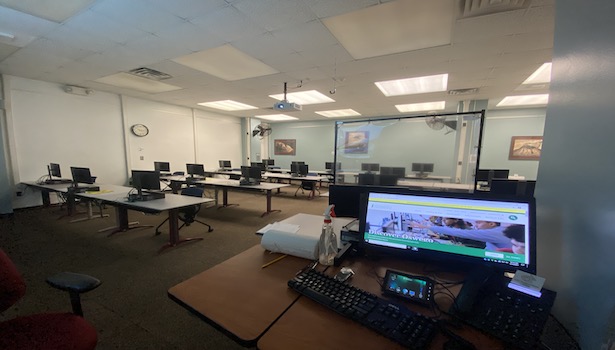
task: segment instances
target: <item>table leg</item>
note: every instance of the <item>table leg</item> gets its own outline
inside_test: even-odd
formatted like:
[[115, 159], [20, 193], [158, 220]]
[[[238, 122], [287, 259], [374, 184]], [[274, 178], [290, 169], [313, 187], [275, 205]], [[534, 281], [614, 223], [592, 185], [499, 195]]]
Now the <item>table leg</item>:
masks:
[[50, 206], [51, 203], [50, 198], [50, 191], [46, 190], [41, 190], [41, 195], [43, 206], [47, 207]]
[[267, 190], [266, 193], [267, 207], [267, 211], [262, 214], [261, 217], [263, 217], [273, 212], [279, 212], [282, 210], [272, 210], [271, 207], [272, 192], [271, 190]]
[[139, 222], [128, 222], [128, 209], [123, 207], [115, 206], [116, 218], [116, 226], [108, 227], [100, 230], [97, 232], [113, 231], [107, 235], [108, 237], [120, 232], [124, 232], [132, 229], [149, 227], [153, 227], [153, 225], [139, 225]]
[[82, 218], [76, 219], [70, 221], [71, 223], [78, 222], [95, 219], [109, 217], [109, 214], [103, 214], [102, 209], [102, 207], [100, 211], [100, 215], [98, 215], [94, 216], [92, 208], [92, 201], [88, 201], [87, 204], [87, 214], [88, 214], [86, 218]]
[[179, 212], [179, 209], [170, 209], [169, 212], [169, 220], [168, 218], [169, 226], [169, 242], [164, 245], [159, 249], [158, 253], [161, 253], [166, 250], [186, 242], [202, 240], [204, 238], [181, 238], [179, 234], [179, 220], [178, 216]]
[[[231, 206], [239, 206], [239, 204], [229, 204], [228, 201], [228, 191], [227, 187], [222, 189], [223, 193], [223, 204], [217, 208], [219, 209]], [[216, 194], [216, 201], [217, 199], [217, 192]]]

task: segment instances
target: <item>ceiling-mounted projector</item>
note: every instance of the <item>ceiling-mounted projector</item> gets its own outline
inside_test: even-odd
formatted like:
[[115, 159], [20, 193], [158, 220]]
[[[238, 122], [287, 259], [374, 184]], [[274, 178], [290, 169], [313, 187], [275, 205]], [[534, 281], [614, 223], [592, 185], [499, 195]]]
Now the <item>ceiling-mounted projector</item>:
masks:
[[274, 110], [283, 111], [300, 111], [302, 110], [302, 106], [298, 104], [290, 102], [286, 100], [282, 100], [274, 104], [273, 108]]

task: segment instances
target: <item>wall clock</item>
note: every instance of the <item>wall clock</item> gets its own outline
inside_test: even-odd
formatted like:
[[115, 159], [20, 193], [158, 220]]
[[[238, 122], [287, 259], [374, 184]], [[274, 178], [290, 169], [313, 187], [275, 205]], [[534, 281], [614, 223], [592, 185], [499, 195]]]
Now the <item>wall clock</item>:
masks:
[[148, 135], [149, 131], [148, 127], [146, 125], [142, 124], [135, 124], [131, 126], [131, 131], [135, 136], [142, 137]]

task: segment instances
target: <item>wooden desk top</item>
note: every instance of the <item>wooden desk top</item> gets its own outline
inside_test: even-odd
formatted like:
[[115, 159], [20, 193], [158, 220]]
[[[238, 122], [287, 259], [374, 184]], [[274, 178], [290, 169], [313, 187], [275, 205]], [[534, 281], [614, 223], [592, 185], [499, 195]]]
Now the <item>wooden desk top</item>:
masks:
[[[351, 349], [355, 350], [388, 349], [403, 349], [402, 346], [351, 320], [346, 318], [323, 306], [305, 297], [301, 297], [272, 327], [258, 342], [258, 349], [262, 350], [303, 349]], [[348, 282], [357, 287], [382, 297], [380, 290], [380, 284], [387, 268], [419, 275], [427, 275], [424, 264], [420, 264], [404, 261], [389, 259], [374, 261], [361, 258], [353, 261], [347, 261], [344, 266], [352, 268], [355, 274]], [[488, 337], [468, 327], [464, 326], [454, 331], [474, 344], [480, 349], [502, 349], [502, 345], [499, 341]], [[416, 304], [405, 302], [406, 307], [433, 318], [434, 314], [430, 308]], [[448, 338], [439, 331], [428, 349], [441, 349]], [[436, 294], [435, 299], [442, 309], [447, 310], [452, 301], [446, 294]], [[463, 277], [457, 275], [440, 273], [437, 277], [456, 282]], [[330, 276], [337, 272], [340, 268], [329, 268], [327, 272]], [[460, 285], [450, 288], [453, 293], [457, 294], [460, 289]], [[441, 291], [437, 287], [436, 292]], [[400, 298], [395, 301], [400, 302]]]
[[243, 345], [252, 346], [267, 329], [299, 296], [287, 287], [287, 283], [295, 274], [310, 262], [305, 259], [289, 256], [265, 268], [261, 268], [262, 265], [273, 260], [282, 254], [268, 253], [259, 244], [240, 254], [169, 289], [168, 294], [170, 298], [189, 310], [193, 311], [207, 321], [224, 329], [230, 336]]

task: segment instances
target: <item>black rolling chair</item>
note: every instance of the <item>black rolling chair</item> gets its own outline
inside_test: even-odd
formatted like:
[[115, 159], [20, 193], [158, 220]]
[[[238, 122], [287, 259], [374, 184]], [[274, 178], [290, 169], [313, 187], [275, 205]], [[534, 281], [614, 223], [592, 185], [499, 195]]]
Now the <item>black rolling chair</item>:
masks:
[[[182, 225], [178, 228], [181, 230], [184, 226], [190, 226], [193, 222], [197, 222], [208, 227], [208, 232], [212, 232], [213, 228], [208, 224], [196, 219], [196, 217], [201, 208], [201, 204], [191, 206], [180, 209], [178, 216], [180, 221], [182, 221]], [[181, 195], [191, 196], [196, 197], [202, 197], [204, 190], [199, 187], [188, 187], [181, 190]], [[167, 217], [163, 222], [156, 227], [155, 235], [159, 235], [161, 233], [159, 230], [162, 225], [167, 222], [169, 218]]]
[[311, 180], [302, 180], [301, 183], [297, 189], [295, 193], [295, 197], [300, 189], [304, 194], [306, 190], [307, 192], [308, 190], [308, 199], [313, 199], [315, 196], [317, 191], [320, 195], [320, 192], [317, 185], [317, 181]]

